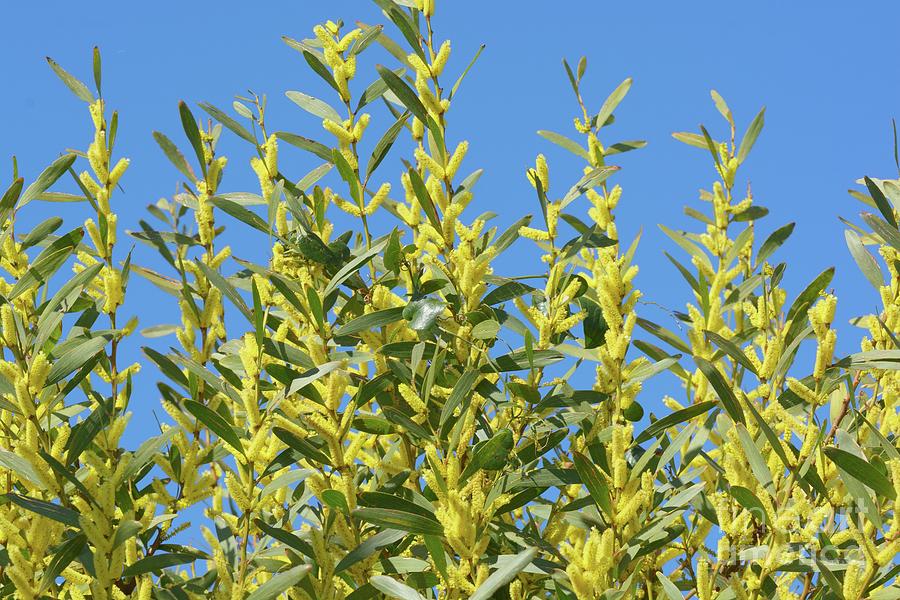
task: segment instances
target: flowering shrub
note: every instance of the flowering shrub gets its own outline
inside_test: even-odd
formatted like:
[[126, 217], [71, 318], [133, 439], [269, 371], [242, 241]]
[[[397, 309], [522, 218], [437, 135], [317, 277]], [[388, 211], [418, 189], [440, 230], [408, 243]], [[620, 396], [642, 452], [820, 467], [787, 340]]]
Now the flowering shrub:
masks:
[[[285, 40], [334, 92], [328, 102], [297, 91], [287, 96], [323, 122], [317, 139], [270, 129], [263, 98], [241, 98], [233, 116], [207, 103], [199, 106], [217, 124], [201, 124], [186, 103], [179, 106], [187, 152], [160, 132], [153, 135], [182, 178], [181, 192], [148, 208], [155, 224], [143, 221], [130, 235], [142, 245], [134, 252], [123, 252], [114, 200], [129, 163], [114, 152], [118, 119], [101, 98], [101, 54], [94, 50], [94, 90], [50, 61], [59, 78], [88, 106], [95, 133], [85, 152], [65, 153], [27, 186], [16, 173], [2, 197], [2, 361], [0, 365], [0, 466], [5, 481], [0, 512], [0, 582], [4, 598], [274, 599], [608, 599], [900, 598], [895, 580], [900, 539], [900, 456], [898, 452], [900, 373], [900, 180], [864, 179], [855, 196], [869, 207], [847, 232], [849, 250], [880, 295], [882, 309], [855, 321], [868, 332], [856, 354], [836, 358], [832, 269], [818, 275], [793, 299], [781, 287], [786, 265], [773, 259], [794, 225], [769, 230], [738, 172], [764, 125], [761, 111], [740, 137], [726, 102], [712, 93], [729, 133], [719, 142], [706, 130], [674, 136], [709, 156], [711, 186], [687, 212], [700, 223], [694, 232], [663, 230], [679, 249], [670, 260], [686, 282], [687, 309], [673, 313], [683, 335], [641, 317], [633, 241], [620, 238], [614, 217], [624, 192], [614, 181], [617, 155], [644, 146], [639, 140], [614, 143], [606, 134], [632, 82], [626, 79], [595, 111], [579, 90], [587, 61], [566, 67], [578, 106], [572, 135], [540, 132], [584, 164], [580, 181], [557, 181], [542, 154], [525, 174], [534, 189], [536, 210], [503, 231], [492, 225], [493, 213], [478, 214], [477, 171], [447, 116], [467, 70], [449, 73], [450, 44], [434, 30], [434, 0], [379, 0], [388, 27], [327, 22], [309, 40]], [[147, 337], [175, 334], [168, 349], [150, 339], [143, 353], [163, 378], [156, 385], [169, 422], [135, 449], [121, 447], [135, 385], [153, 376], [117, 359], [122, 344], [135, 344], [136, 319], [119, 314], [130, 279], [141, 276], [171, 295], [181, 324], [146, 329]], [[223, 134], [251, 143], [258, 191], [228, 191], [223, 176], [236, 167], [216, 150]], [[89, 218], [69, 231], [53, 216], [24, 232], [16, 221], [38, 201], [81, 201]], [[498, 274], [498, 257], [515, 245], [534, 244], [541, 256], [527, 277]], [[641, 393], [643, 381], [667, 370], [682, 384], [660, 402]], [[299, 149], [321, 164], [303, 176], [284, 172], [278, 154]], [[262, 265], [236, 258], [226, 241], [272, 246]], [[359, 54], [380, 47], [395, 63], [364, 74], [356, 67]], [[202, 529], [204, 548], [179, 544], [179, 531]], [[50, 190], [69, 175], [79, 187], [75, 195]], [[594, 379], [586, 390], [572, 387], [575, 371]], [[224, 226], [242, 228], [241, 237], [224, 237]], [[404, 143], [414, 151], [397, 162]]]

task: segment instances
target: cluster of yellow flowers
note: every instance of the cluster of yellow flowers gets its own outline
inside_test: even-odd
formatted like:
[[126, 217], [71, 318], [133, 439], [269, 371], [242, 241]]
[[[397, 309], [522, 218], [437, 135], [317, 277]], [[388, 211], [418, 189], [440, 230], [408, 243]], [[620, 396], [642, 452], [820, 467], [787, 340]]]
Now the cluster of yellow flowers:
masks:
[[[867, 227], [847, 232], [848, 246], [883, 302], [879, 312], [854, 321], [868, 331], [857, 354], [836, 357], [836, 297], [829, 288], [834, 270], [825, 270], [792, 299], [783, 287], [787, 265], [768, 262], [794, 226], [777, 229], [756, 246], [758, 222], [768, 211], [738, 189], [739, 172], [764, 124], [761, 111], [739, 139], [733, 114], [718, 92], [711, 95], [730, 132], [725, 142], [702, 133], [675, 133], [676, 139], [706, 151], [716, 179], [700, 196], [710, 211], [686, 210], [701, 224], [698, 232], [663, 230], [689, 258], [668, 257], [692, 291], [685, 309], [672, 311], [673, 326], [647, 320], [634, 262], [637, 241], [622, 240], [616, 219], [624, 189], [608, 183], [616, 156], [646, 143], [606, 139], [632, 82], [626, 78], [594, 113], [580, 92], [588, 62], [565, 66], [577, 100], [576, 139], [545, 130], [539, 134], [584, 160], [580, 180], [562, 187], [543, 153], [524, 171], [539, 210], [500, 231], [489, 212], [471, 216], [480, 169], [466, 173], [469, 145], [449, 127], [450, 108], [468, 68], [449, 87], [443, 78], [454, 66], [450, 42], [435, 37], [435, 0], [375, 0], [404, 41], [392, 41], [383, 27], [328, 21], [303, 40], [285, 39], [333, 94], [336, 104], [294, 91], [287, 96], [320, 122], [331, 143], [267, 128], [265, 97], [239, 97], [233, 106], [240, 120], [209, 104], [200, 105], [216, 123], [202, 125], [184, 102], [178, 112], [192, 155], [159, 131], [153, 137], [184, 178], [180, 192], [149, 207], [161, 229], [142, 221], [132, 237], [159, 255], [156, 261], [120, 254], [113, 195], [129, 163], [113, 159], [118, 117], [108, 116], [100, 88], [100, 52], [94, 54], [95, 91], [50, 61], [59, 78], [88, 106], [95, 133], [86, 151], [59, 157], [27, 189], [18, 174], [0, 200], [0, 432], [0, 476], [0, 597], [79, 599], [359, 600], [616, 599], [783, 600], [900, 598], [895, 565], [900, 546], [900, 228], [900, 181], [864, 179]], [[163, 378], [157, 386], [167, 418], [156, 435], [130, 451], [122, 443], [140, 365], [119, 366], [119, 349], [138, 325], [119, 316], [133, 273], [172, 295], [178, 324], [145, 329], [146, 336], [174, 335], [178, 348], [143, 350]], [[33, 200], [85, 201], [95, 214], [70, 233], [55, 235], [63, 220], [53, 216], [26, 233], [16, 230], [17, 213]], [[258, 191], [222, 191], [227, 159], [218, 153], [223, 133], [251, 143]], [[361, 88], [360, 53], [379, 46], [400, 63]], [[533, 246], [538, 273], [512, 277], [497, 275], [512, 244], [525, 257]], [[268, 241], [272, 253], [260, 265], [231, 255], [245, 235]], [[667, 371], [683, 388], [656, 402], [642, 389], [647, 378]], [[317, 161], [301, 179], [284, 173], [292, 147]], [[67, 172], [80, 195], [48, 191]], [[382, 173], [401, 150], [399, 186]], [[392, 123], [380, 134], [375, 106], [381, 101]], [[180, 543], [187, 529], [200, 532], [202, 549]], [[58, 285], [62, 266], [73, 265], [73, 277]], [[79, 176], [71, 169], [78, 157], [88, 164]]]

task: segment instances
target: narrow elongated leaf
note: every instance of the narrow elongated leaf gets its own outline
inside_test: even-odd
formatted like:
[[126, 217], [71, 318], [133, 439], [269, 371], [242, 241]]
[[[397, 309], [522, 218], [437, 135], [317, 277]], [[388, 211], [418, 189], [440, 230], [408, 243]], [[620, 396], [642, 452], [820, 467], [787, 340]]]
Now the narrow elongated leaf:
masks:
[[392, 71], [381, 65], [377, 65], [376, 68], [380, 76], [387, 86], [397, 97], [410, 112], [424, 124], [428, 122], [428, 115], [426, 109], [416, 94], [402, 78]]
[[845, 233], [846, 242], [849, 250], [857, 265], [863, 274], [876, 290], [880, 289], [884, 283], [884, 276], [877, 262], [864, 246], [861, 240], [855, 231], [847, 229]]
[[176, 168], [180, 172], [191, 182], [196, 182], [197, 179], [191, 167], [184, 156], [174, 143], [166, 136], [162, 133], [156, 131], [152, 134], [154, 139], [162, 150], [165, 155]]
[[178, 107], [183, 129], [194, 151], [199, 164], [205, 177], [207, 168], [206, 164], [202, 141], [197, 121], [187, 105], [184, 101], [180, 101]]
[[624, 98], [630, 89], [633, 79], [629, 77], [619, 84], [611, 94], [606, 99], [596, 117], [596, 122], [598, 127], [602, 127], [613, 113], [615, 109]]
[[832, 447], [828, 447], [824, 451], [827, 457], [846, 473], [884, 498], [891, 500], [896, 499], [896, 493], [893, 484], [884, 474], [866, 460], [847, 451]]
[[743, 423], [736, 423], [737, 432], [746, 457], [753, 473], [759, 482], [768, 492], [774, 496], [775, 492], [772, 475], [755, 441], [749, 433]]
[[219, 414], [208, 407], [192, 400], [186, 400], [184, 404], [186, 409], [199, 421], [239, 453], [244, 454], [244, 449], [239, 437], [232, 426]]
[[298, 91], [287, 91], [285, 94], [290, 100], [309, 113], [322, 119], [330, 120], [336, 123], [341, 123], [343, 120], [336, 110], [324, 101]]
[[78, 514], [73, 510], [49, 502], [12, 493], [1, 496], [8, 501], [10, 501], [24, 509], [71, 527], [79, 527], [79, 521]]
[[147, 556], [126, 567], [122, 572], [122, 577], [134, 577], [142, 574], [154, 572], [159, 572], [167, 568], [184, 564], [191, 563], [198, 559], [198, 555], [191, 553], [164, 553]]
[[653, 423], [635, 439], [635, 443], [641, 443], [655, 437], [669, 428], [687, 421], [707, 412], [718, 404], [713, 401], [708, 401], [692, 405], [669, 414]]
[[257, 527], [267, 535], [287, 546], [308, 557], [315, 558], [315, 552], [310, 544], [293, 534], [280, 528], [270, 526], [260, 519], [256, 519], [254, 522]]
[[712, 386], [726, 411], [736, 423], [745, 423], [745, 418], [740, 404], [732, 389], [716, 366], [702, 357], [695, 356], [694, 359], [698, 367]]
[[54, 552], [53, 557], [48, 565], [45, 569], [41, 581], [40, 589], [38, 593], [43, 594], [56, 580], [67, 566], [80, 555], [86, 544], [86, 537], [84, 533], [79, 533], [59, 545]]
[[704, 333], [709, 340], [711, 341], [729, 356], [752, 373], [757, 374], [756, 368], [743, 351], [733, 341], [729, 340], [714, 332], [706, 330]]
[[366, 507], [357, 509], [353, 512], [353, 516], [360, 519], [388, 529], [397, 529], [421, 535], [443, 535], [443, 528], [439, 522], [434, 519], [412, 512], [408, 512], [401, 510], [385, 508]]
[[297, 585], [310, 571], [312, 567], [309, 565], [298, 565], [275, 575], [248, 595], [246, 600], [273, 600], [286, 591]]
[[366, 539], [358, 546], [345, 555], [338, 563], [335, 567], [335, 573], [338, 573], [369, 557], [381, 548], [394, 543], [402, 539], [408, 535], [405, 531], [386, 529]]
[[87, 85], [64, 70], [58, 63], [48, 56], [46, 60], [53, 71], [68, 88], [80, 99], [85, 102], [90, 103], [94, 102], [94, 97]]
[[865, 177], [864, 181], [871, 196], [885, 220], [896, 229], [898, 225], [893, 212], [893, 208], [879, 186], [869, 177]]
[[783, 244], [792, 233], [795, 227], [795, 223], [788, 223], [788, 224], [774, 231], [762, 244], [757, 254], [757, 263], [761, 264], [769, 257]]
[[240, 137], [255, 145], [256, 141], [254, 137], [246, 128], [231, 117], [213, 105], [207, 102], [201, 102], [198, 106], [213, 118], [221, 123], [227, 128]]
[[499, 589], [511, 581], [521, 572], [530, 565], [537, 555], [539, 549], [532, 547], [524, 550], [512, 558], [512, 560], [506, 561], [480, 585], [470, 597], [469, 600], [490, 600]]
[[749, 153], [756, 141], [764, 125], [764, 119], [765, 107], [757, 115], [749, 125], [747, 130], [741, 140], [736, 157], [739, 164], [743, 163], [746, 159]]
[[377, 590], [389, 597], [399, 600], [427, 600], [413, 588], [390, 577], [382, 575], [376, 575], [369, 578], [369, 583]]
[[13, 287], [8, 296], [9, 301], [13, 299], [34, 286], [46, 283], [49, 279], [64, 263], [75, 250], [80, 242], [84, 235], [84, 229], [78, 228], [55, 240], [50, 244], [39, 254], [26, 272]]
[[404, 307], [396, 307], [366, 314], [355, 318], [336, 329], [334, 333], [339, 336], [352, 335], [361, 332], [370, 331], [398, 321], [403, 318]]
[[613, 514], [609, 491], [608, 487], [601, 473], [587, 457], [579, 452], [573, 453], [573, 460], [575, 467], [582, 482], [586, 487], [592, 499], [608, 518], [612, 518]]

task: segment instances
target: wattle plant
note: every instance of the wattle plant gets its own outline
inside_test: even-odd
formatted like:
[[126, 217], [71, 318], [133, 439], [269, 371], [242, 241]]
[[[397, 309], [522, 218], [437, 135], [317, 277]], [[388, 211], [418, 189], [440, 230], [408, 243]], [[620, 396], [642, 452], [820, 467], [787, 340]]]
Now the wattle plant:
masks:
[[[434, 26], [435, 0], [378, 0], [386, 26], [327, 22], [310, 39], [285, 41], [331, 95], [326, 101], [295, 90], [286, 95], [323, 125], [305, 135], [271, 130], [264, 97], [237, 98], [231, 114], [204, 102], [205, 122], [179, 104], [187, 152], [161, 132], [152, 135], [179, 173], [180, 192], [149, 207], [151, 220], [129, 224], [136, 249], [125, 251], [117, 215], [118, 185], [129, 164], [114, 151], [119, 118], [102, 99], [100, 51], [93, 54], [93, 89], [50, 61], [63, 83], [88, 106], [95, 133], [86, 150], [64, 153], [27, 186], [15, 170], [2, 198], [0, 440], [0, 596], [18, 598], [105, 599], [479, 600], [898, 599], [900, 535], [900, 229], [900, 180], [864, 179], [853, 195], [870, 207], [846, 233], [848, 248], [883, 304], [879, 311], [853, 321], [867, 331], [856, 354], [835, 356], [833, 269], [819, 274], [793, 299], [781, 288], [787, 265], [774, 257], [794, 227], [769, 228], [740, 171], [764, 125], [761, 111], [741, 135], [722, 96], [711, 95], [725, 122], [725, 142], [707, 132], [674, 134], [708, 159], [712, 184], [686, 212], [698, 222], [696, 231], [663, 230], [678, 248], [666, 257], [684, 278], [686, 306], [671, 306], [673, 323], [657, 324], [642, 317], [634, 241], [619, 236], [615, 208], [629, 197], [615, 182], [617, 155], [646, 144], [610, 138], [616, 109], [632, 85], [627, 78], [600, 104], [581, 95], [587, 60], [566, 69], [575, 96], [573, 133], [539, 132], [583, 166], [579, 181], [558, 181], [540, 153], [524, 174], [534, 189], [534, 213], [501, 230], [477, 192], [481, 170], [465, 159], [469, 145], [452, 126], [452, 101], [478, 54], [461, 70]], [[125, 297], [136, 275], [171, 295], [171, 324], [139, 330]], [[153, 381], [168, 419], [137, 448], [121, 444], [136, 389], [152, 390]], [[219, 153], [222, 135], [251, 144], [258, 190], [230, 190], [227, 173], [244, 168]], [[88, 219], [76, 225], [51, 216], [26, 232], [18, 222], [40, 202], [80, 202]], [[665, 371], [678, 383], [661, 401], [641, 391], [644, 381]], [[524, 275], [502, 275], [515, 248], [535, 259]], [[287, 173], [279, 156], [290, 152], [314, 162], [306, 173]], [[124, 346], [144, 346], [145, 370], [118, 359]], [[184, 531], [199, 532], [206, 544], [186, 545]], [[357, 66], [365, 52], [390, 65]]]

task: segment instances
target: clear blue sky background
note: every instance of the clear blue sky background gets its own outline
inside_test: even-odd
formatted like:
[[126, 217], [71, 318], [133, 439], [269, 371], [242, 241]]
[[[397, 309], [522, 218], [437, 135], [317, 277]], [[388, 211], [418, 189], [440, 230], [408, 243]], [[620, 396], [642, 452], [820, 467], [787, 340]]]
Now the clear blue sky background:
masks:
[[[567, 2], [438, 0], [437, 35], [455, 42], [450, 72], [461, 70], [482, 42], [488, 46], [452, 108], [451, 143], [467, 135], [473, 140], [466, 168], [486, 168], [476, 193], [477, 210], [495, 210], [504, 224], [538, 207], [523, 174], [538, 151], [548, 153], [557, 194], [578, 178], [574, 160], [534, 134], [539, 128], [569, 133], [576, 106], [559, 60], [566, 56], [574, 65], [582, 53], [590, 58], [584, 93], [593, 111], [624, 77], [636, 80], [606, 141], [644, 138], [649, 148], [624, 156], [616, 179], [626, 190], [618, 215], [623, 240], [643, 229], [638, 283], [649, 300], [679, 310], [689, 298], [688, 289], [661, 253], [676, 250], [655, 224], [695, 228], [681, 213], [684, 204], [700, 207], [696, 190], [709, 186], [714, 174], [704, 153], [674, 141], [669, 134], [706, 124], [720, 138], [727, 132], [708, 95], [714, 87], [730, 102], [742, 132], [761, 106], [767, 105], [766, 127], [745, 167], [758, 202], [772, 211], [760, 224], [757, 242], [784, 222], [797, 221], [797, 230], [779, 257], [792, 257], [785, 284], [793, 294], [827, 266], [836, 265], [841, 325], [840, 351], [856, 350], [859, 334], [846, 320], [876, 307], [876, 294], [856, 268], [846, 249], [838, 215], [855, 218], [861, 208], [845, 191], [861, 176], [894, 177], [890, 120], [900, 109], [895, 37], [900, 5], [893, 2], [744, 3], [698, 2]], [[299, 55], [281, 42], [280, 35], [303, 38], [324, 18], [386, 22], [373, 5], [362, 0], [235, 2], [183, 2], [123, 3], [99, 0], [87, 7], [73, 2], [12, 3], [4, 7], [5, 25], [0, 42], [0, 67], [5, 83], [0, 105], [3, 118], [0, 157], [18, 156], [21, 171], [30, 180], [66, 147], [86, 148], [91, 126], [85, 107], [54, 76], [42, 58], [48, 54], [85, 81], [90, 80], [90, 51], [95, 44], [103, 48], [105, 97], [121, 112], [119, 153], [134, 159], [115, 203], [122, 228], [133, 229], [148, 203], [173, 193], [179, 177], [151, 139], [152, 130], [163, 130], [187, 150], [178, 119], [177, 101], [210, 101], [223, 108], [248, 89], [270, 95], [270, 126], [331, 142], [315, 120], [284, 98], [286, 89], [325, 94]], [[140, 314], [142, 326], [174, 322], [175, 303], [137, 277], [125, 312]], [[245, 147], [226, 131], [222, 151], [232, 157], [222, 191], [257, 191]], [[138, 417], [128, 438], [136, 441], [149, 431], [158, 399], [150, 371], [141, 378], [133, 406]], [[282, 154], [294, 179], [318, 163], [287, 148]], [[74, 216], [86, 208], [36, 203], [31, 211]], [[262, 240], [235, 248], [239, 256], [261, 257]], [[396, 156], [380, 170], [396, 182], [400, 164]], [[646, 306], [643, 314], [672, 327], [664, 313]], [[149, 250], [140, 246], [135, 262], [154, 262]], [[359, 75], [366, 84], [376, 75], [368, 64]], [[135, 360], [140, 339], [133, 339], [128, 356]], [[521, 273], [520, 263], [505, 263]], [[151, 340], [157, 346], [175, 341]]]

